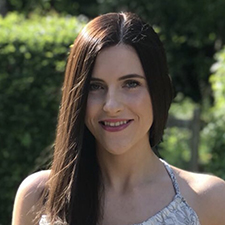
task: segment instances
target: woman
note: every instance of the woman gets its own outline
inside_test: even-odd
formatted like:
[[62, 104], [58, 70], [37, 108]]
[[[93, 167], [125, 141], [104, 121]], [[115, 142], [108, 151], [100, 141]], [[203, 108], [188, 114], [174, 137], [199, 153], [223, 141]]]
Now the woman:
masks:
[[157, 157], [152, 150], [161, 140], [167, 119], [169, 109], [173, 96], [171, 83], [168, 75], [166, 57], [162, 44], [153, 29], [134, 14], [128, 13], [110, 13], [98, 17], [87, 24], [78, 36], [71, 50], [66, 69], [61, 106], [56, 137], [54, 157], [51, 170], [38, 172], [25, 179], [18, 190], [14, 205], [13, 220], [13, 225], [47, 224], [92, 225], [130, 225], [137, 224], [141, 225], [176, 224], [210, 225], [225, 224], [225, 182], [217, 177], [192, 173], [170, 166], [165, 162]]

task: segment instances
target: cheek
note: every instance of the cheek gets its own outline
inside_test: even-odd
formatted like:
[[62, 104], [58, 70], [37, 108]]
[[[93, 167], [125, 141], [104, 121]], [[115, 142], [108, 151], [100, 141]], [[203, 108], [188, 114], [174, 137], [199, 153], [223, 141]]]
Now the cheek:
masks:
[[152, 123], [153, 121], [153, 111], [151, 99], [148, 92], [145, 92], [138, 96], [137, 95], [137, 100], [136, 98], [134, 102], [133, 100], [133, 104], [135, 104], [136, 109], [139, 110], [140, 115], [141, 115], [143, 120], [147, 122], [145, 123]]
[[92, 96], [88, 96], [86, 110], [85, 119], [85, 123], [87, 126], [90, 125], [90, 121], [97, 116], [97, 111], [98, 113], [100, 105], [100, 101], [99, 99]]
[[142, 90], [142, 91], [134, 93], [133, 95], [130, 95], [128, 99], [129, 103], [130, 104], [136, 107], [139, 107], [136, 109], [142, 109], [142, 111], [144, 107], [145, 110], [143, 111], [148, 111], [152, 113], [152, 104], [151, 99], [147, 90]]

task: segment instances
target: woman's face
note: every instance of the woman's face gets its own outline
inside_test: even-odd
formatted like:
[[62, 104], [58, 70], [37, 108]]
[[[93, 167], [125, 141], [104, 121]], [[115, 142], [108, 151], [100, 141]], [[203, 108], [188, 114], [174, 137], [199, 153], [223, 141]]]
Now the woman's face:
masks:
[[85, 124], [96, 139], [97, 147], [96, 145], [98, 151], [105, 151], [111, 154], [117, 155], [122, 154], [133, 148], [139, 150], [138, 146], [143, 146], [143, 142], [149, 145], [149, 137], [148, 133], [153, 121], [152, 105], [144, 72], [138, 56], [135, 50], [129, 46], [123, 44], [111, 47], [102, 50], [97, 57], [94, 67], [90, 83], [85, 120]]

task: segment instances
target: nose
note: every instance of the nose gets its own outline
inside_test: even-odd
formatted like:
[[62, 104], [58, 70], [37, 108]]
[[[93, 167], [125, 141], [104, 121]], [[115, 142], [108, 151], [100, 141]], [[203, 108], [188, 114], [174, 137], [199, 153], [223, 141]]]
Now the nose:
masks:
[[103, 109], [106, 113], [110, 115], [114, 115], [123, 110], [123, 106], [124, 107], [122, 102], [120, 94], [115, 91], [108, 91], [105, 97], [105, 100], [103, 105]]

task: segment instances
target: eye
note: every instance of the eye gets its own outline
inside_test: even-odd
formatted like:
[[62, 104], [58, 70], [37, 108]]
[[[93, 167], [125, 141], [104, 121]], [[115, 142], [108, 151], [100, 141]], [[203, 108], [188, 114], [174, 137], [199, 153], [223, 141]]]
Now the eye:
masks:
[[139, 86], [140, 86], [140, 82], [139, 82], [135, 80], [128, 80], [126, 81], [124, 86], [128, 88], [135, 88]]
[[95, 91], [103, 89], [103, 86], [101, 84], [95, 83], [91, 83], [89, 87], [90, 92], [91, 91]]

